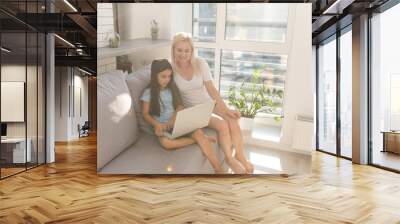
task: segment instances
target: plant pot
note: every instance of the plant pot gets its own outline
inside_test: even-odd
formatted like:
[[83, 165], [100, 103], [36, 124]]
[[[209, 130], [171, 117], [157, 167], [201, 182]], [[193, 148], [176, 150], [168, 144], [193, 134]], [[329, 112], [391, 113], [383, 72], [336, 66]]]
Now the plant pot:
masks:
[[276, 119], [274, 118], [279, 116], [271, 115], [267, 115], [269, 116], [264, 116], [256, 118], [257, 119], [257, 123], [259, 123], [265, 125], [275, 127], [280, 127], [282, 126], [282, 122], [274, 120]]
[[241, 117], [239, 122], [241, 130], [244, 131], [251, 131], [253, 126], [253, 118]]
[[158, 30], [152, 30], [151, 32], [151, 36], [152, 40], [157, 40], [158, 38]]

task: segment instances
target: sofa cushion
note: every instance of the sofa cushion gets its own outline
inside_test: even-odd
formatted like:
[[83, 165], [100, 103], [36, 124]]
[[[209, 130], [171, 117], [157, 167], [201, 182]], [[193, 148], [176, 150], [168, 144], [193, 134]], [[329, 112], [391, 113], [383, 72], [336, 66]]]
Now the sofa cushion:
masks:
[[136, 112], [141, 112], [141, 104], [140, 99], [145, 88], [149, 85], [151, 76], [150, 74], [151, 70], [151, 65], [147, 65], [142, 68], [127, 75], [126, 78], [126, 82], [132, 97], [133, 103], [134, 108]]
[[138, 124], [132, 104], [130, 93], [125, 81], [124, 74], [119, 70], [100, 75], [97, 78], [97, 112], [98, 116], [97, 141], [97, 168], [99, 169], [128, 147], [133, 144], [138, 137]]
[[150, 74], [151, 70], [151, 65], [147, 65], [142, 68], [126, 76], [126, 82], [132, 97], [132, 103], [135, 109], [136, 115], [140, 129], [150, 134], [152, 133], [152, 129], [150, 124], [147, 123], [144, 119], [142, 112], [141, 103], [140, 99], [146, 87], [149, 85], [151, 76]]
[[[175, 150], [168, 151], [161, 147], [156, 136], [142, 133], [137, 142], [114, 159], [103, 168], [99, 173], [104, 174], [213, 174], [214, 172], [210, 163], [204, 155], [198, 145], [194, 144]], [[213, 147], [222, 166], [225, 158], [222, 150], [218, 149], [218, 144], [212, 143]], [[216, 136], [216, 132], [214, 130], [207, 128], [202, 129], [209, 135]]]

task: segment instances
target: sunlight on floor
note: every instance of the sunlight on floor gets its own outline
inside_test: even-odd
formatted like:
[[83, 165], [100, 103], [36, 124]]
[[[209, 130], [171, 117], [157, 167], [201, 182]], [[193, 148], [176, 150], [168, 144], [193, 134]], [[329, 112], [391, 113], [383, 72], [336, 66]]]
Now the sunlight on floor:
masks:
[[260, 124], [254, 124], [253, 129], [251, 135], [251, 137], [255, 139], [260, 139], [275, 142], [279, 142], [281, 137], [281, 129], [280, 127], [268, 126]]
[[272, 169], [278, 171], [282, 171], [281, 162], [280, 158], [278, 157], [271, 156], [259, 154], [260, 153], [250, 152], [249, 155], [250, 155], [249, 158], [252, 164], [262, 167]]

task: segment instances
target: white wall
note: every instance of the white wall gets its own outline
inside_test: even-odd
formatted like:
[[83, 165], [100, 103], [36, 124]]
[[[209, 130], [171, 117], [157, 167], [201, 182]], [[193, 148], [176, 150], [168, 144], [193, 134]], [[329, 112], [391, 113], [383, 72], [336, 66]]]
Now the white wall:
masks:
[[[284, 106], [285, 119], [283, 129], [283, 135], [281, 141], [284, 144], [292, 144], [293, 133], [296, 115], [304, 115], [315, 119], [314, 111], [315, 77], [312, 71], [312, 54], [311, 9], [311, 3], [306, 4], [296, 4], [296, 16], [293, 33], [291, 47], [288, 60], [288, 76], [285, 85], [285, 89], [287, 89], [285, 97], [285, 108]], [[314, 133], [306, 133], [309, 135], [304, 135], [304, 138], [314, 138]], [[295, 133], [299, 135], [304, 133]]]
[[[13, 65], [9, 64], [10, 65], [2, 65], [1, 70], [1, 81], [11, 81], [26, 82], [25, 77], [27, 71], [28, 76], [35, 75], [36, 77], [36, 67], [30, 66]], [[26, 122], [8, 122], [7, 129], [7, 137], [25, 137], [25, 130]], [[32, 110], [27, 109], [27, 118], [29, 123], [28, 128], [28, 138], [30, 133], [32, 133], [33, 129], [33, 124], [30, 122], [35, 121], [36, 123], [36, 113], [33, 113]], [[32, 93], [30, 92], [27, 93], [28, 98], [26, 103], [29, 104], [35, 101], [35, 104], [30, 106], [36, 108], [36, 88], [35, 88]], [[32, 84], [36, 85], [36, 80], [33, 82], [32, 77], [28, 77], [31, 86]], [[6, 110], [8, 108], [2, 108], [2, 110]], [[26, 90], [32, 90], [30, 88]]]
[[[172, 3], [170, 9], [171, 13], [170, 14], [171, 23], [170, 24], [170, 34], [169, 36], [171, 40], [173, 36], [173, 35], [178, 32], [186, 32], [191, 33], [192, 31], [192, 21], [190, 18], [192, 18], [192, 3]], [[185, 18], [189, 18], [189, 19], [185, 19]]]
[[[140, 38], [151, 38], [151, 22], [154, 18], [158, 22], [159, 32], [158, 37], [161, 39], [169, 39], [171, 31], [171, 17], [170, 19], [171, 11], [171, 4], [165, 3], [137, 3], [133, 4], [129, 3], [119, 3], [118, 6], [118, 20], [121, 39], [126, 40]], [[185, 20], [188, 18], [181, 17], [181, 20]]]
[[[78, 131], [77, 126], [78, 124], [83, 125], [88, 119], [88, 81], [87, 77], [80, 77], [81, 72], [75, 69], [74, 70], [74, 74], [72, 74], [72, 67], [56, 67], [56, 79], [55, 83], [56, 87], [55, 98], [55, 120], [56, 125], [55, 132], [55, 141], [67, 141], [78, 138]], [[82, 115], [81, 117], [76, 104], [79, 104], [74, 94], [75, 87], [79, 87], [81, 90], [81, 95]]]
[[[284, 117], [282, 125], [282, 134], [279, 142], [265, 141], [256, 140], [251, 142], [267, 147], [303, 153], [305, 153], [292, 147], [293, 139], [295, 132], [296, 120], [296, 115], [301, 115], [314, 118], [314, 124], [315, 122], [315, 116], [314, 112], [315, 108], [315, 101], [314, 97], [315, 93], [315, 70], [313, 73], [312, 64], [312, 49], [311, 26], [311, 4], [296, 4], [296, 12], [291, 40], [292, 42], [288, 44], [289, 49], [287, 73], [285, 83], [284, 110]], [[301, 134], [303, 138], [314, 141], [315, 131], [311, 133], [296, 133], [297, 134]], [[313, 148], [308, 152], [306, 154], [310, 153]]]
[[[173, 35], [178, 32], [191, 32], [191, 19], [192, 13], [192, 3], [166, 3], [168, 4], [138, 3], [133, 4], [129, 3], [118, 3], [118, 20], [121, 39], [126, 40], [141, 38], [151, 38], [150, 29], [150, 22], [155, 18], [158, 22], [160, 39], [172, 39]], [[170, 58], [170, 46], [164, 46], [150, 51], [145, 50], [128, 55], [134, 69], [138, 69], [150, 63], [155, 58]], [[107, 71], [106, 67], [110, 65], [110, 62], [106, 62], [107, 66], [100, 66], [100, 72], [103, 73]]]
[[138, 38], [151, 38], [150, 29], [150, 22], [154, 19], [158, 22], [159, 32], [159, 39], [172, 39], [172, 36], [177, 32], [191, 32], [191, 25], [192, 9], [192, 3], [156, 3], [158, 4], [150, 3], [138, 3], [134, 4], [128, 3], [118, 3], [118, 20], [121, 39], [126, 40]]
[[[87, 76], [85, 77], [80, 76], [75, 74], [74, 79], [74, 85], [75, 93], [73, 94], [79, 94], [76, 92], [77, 88], [80, 89], [81, 95], [80, 99], [81, 101], [80, 106], [81, 104], [81, 114], [79, 111], [79, 102], [76, 100], [80, 100], [75, 96], [74, 95], [75, 103], [75, 113], [72, 114], [73, 116], [71, 120], [72, 123], [71, 128], [72, 126], [71, 134], [73, 138], [75, 138], [79, 137], [79, 133], [77, 128], [78, 124], [83, 125], [85, 121], [88, 121], [88, 80]], [[74, 71], [77, 72], [77, 70]]]
[[[44, 136], [45, 132], [44, 127], [45, 123], [44, 116], [44, 99], [45, 101], [43, 81], [44, 74], [42, 74], [41, 67], [20, 65], [16, 64], [2, 64], [1, 69], [2, 81], [13, 81], [24, 82], [26, 87], [26, 107], [19, 108], [21, 113], [26, 112], [27, 119], [23, 122], [7, 122], [7, 137], [25, 137], [25, 133], [30, 140], [31, 145], [30, 146], [33, 158], [38, 154], [39, 163], [44, 163], [44, 143]], [[1, 107], [1, 111], [9, 110], [10, 108]], [[2, 95], [2, 98], [7, 97], [7, 95]], [[50, 163], [52, 157], [48, 157]], [[23, 89], [20, 93], [24, 93]], [[16, 113], [16, 111], [12, 111], [10, 112]], [[27, 79], [27, 82], [24, 81]]]
[[[31, 72], [33, 68], [29, 66], [26, 68], [25, 66], [19, 65], [2, 65], [1, 68], [1, 81], [18, 81], [25, 82], [26, 69], [28, 70], [28, 74], [31, 74]], [[7, 123], [7, 136], [10, 137], [24, 137], [25, 135], [26, 122], [9, 122], [11, 123]], [[1, 108], [1, 110], [5, 110], [7, 108]]]
[[69, 92], [68, 88], [70, 82], [69, 69], [68, 67], [56, 67], [55, 70], [55, 141], [68, 141], [69, 137], [68, 133], [69, 133], [70, 126], [68, 122], [69, 114], [69, 99], [68, 92]]
[[114, 25], [113, 10], [112, 3], [98, 3], [97, 6], [97, 47], [104, 47], [108, 45], [108, 41], [107, 38], [109, 37], [109, 33], [112, 33], [114, 30]]

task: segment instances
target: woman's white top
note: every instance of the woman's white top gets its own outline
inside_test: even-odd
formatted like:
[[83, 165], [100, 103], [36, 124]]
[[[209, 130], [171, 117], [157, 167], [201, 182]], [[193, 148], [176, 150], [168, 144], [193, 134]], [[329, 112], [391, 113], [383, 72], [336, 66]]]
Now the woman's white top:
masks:
[[181, 76], [177, 71], [174, 71], [174, 80], [180, 92], [181, 97], [184, 105], [184, 107], [189, 107], [200, 104], [206, 102], [211, 99], [205, 87], [204, 82], [212, 80], [209, 67], [206, 61], [202, 58], [198, 58], [199, 62], [199, 69], [198, 74], [193, 74], [192, 79], [188, 81]]

